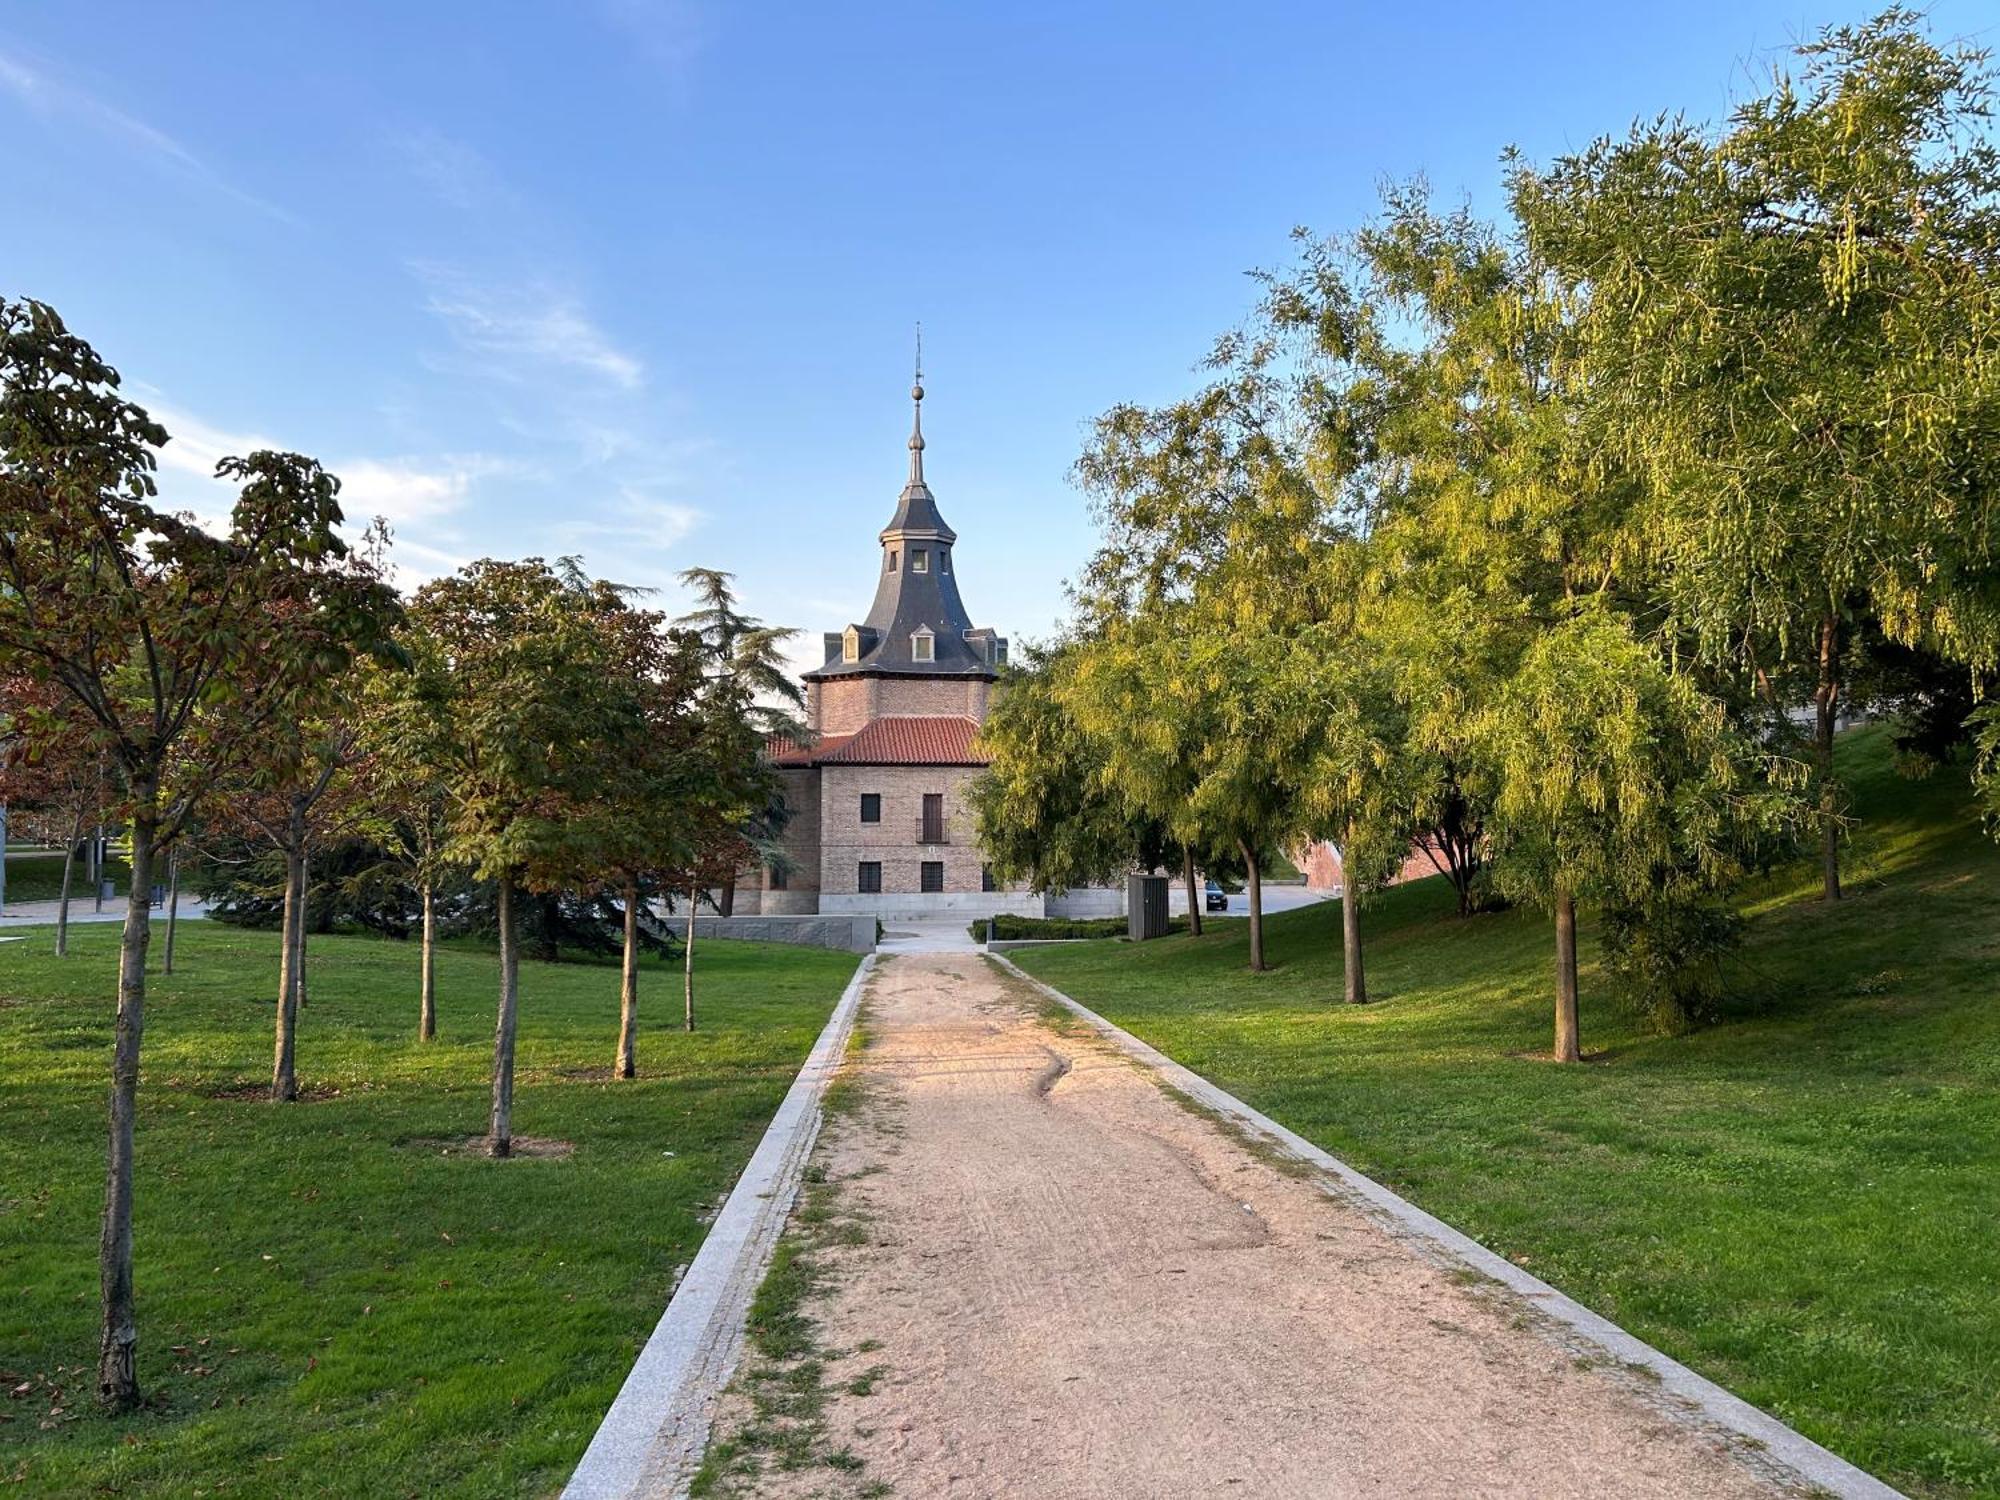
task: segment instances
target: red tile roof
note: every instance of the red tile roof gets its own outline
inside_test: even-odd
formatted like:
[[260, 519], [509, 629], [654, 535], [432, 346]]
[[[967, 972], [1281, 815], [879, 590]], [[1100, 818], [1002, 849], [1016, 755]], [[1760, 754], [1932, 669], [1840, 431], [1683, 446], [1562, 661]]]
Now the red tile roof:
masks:
[[767, 740], [765, 752], [772, 764], [780, 767], [797, 768], [809, 767], [815, 764], [821, 751], [842, 746], [853, 736], [849, 735], [826, 736], [803, 746], [783, 736], [774, 736]]
[[898, 716], [875, 719], [854, 734], [826, 736], [810, 747], [801, 749], [786, 742], [775, 742], [770, 751], [774, 765], [793, 767], [834, 764], [871, 765], [944, 765], [985, 766], [991, 759], [973, 746], [980, 726], [968, 716]]

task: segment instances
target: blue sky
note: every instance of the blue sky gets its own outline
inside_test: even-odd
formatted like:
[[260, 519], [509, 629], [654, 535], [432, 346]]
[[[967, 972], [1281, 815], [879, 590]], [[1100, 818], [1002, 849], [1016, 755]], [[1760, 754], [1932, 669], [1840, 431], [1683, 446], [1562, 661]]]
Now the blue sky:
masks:
[[[1284, 261], [1290, 227], [1347, 228], [1366, 216], [1382, 179], [1424, 173], [1441, 193], [1491, 207], [1502, 146], [1542, 159], [1662, 109], [1712, 117], [1761, 79], [1792, 40], [1875, 7], [1837, 4], [1540, 5], [703, 3], [696, 0], [15, 4], [0, 8], [0, 147], [11, 178], [0, 242], [0, 291], [52, 301], [174, 430], [162, 487], [203, 514], [227, 505], [204, 473], [219, 454], [265, 443], [313, 453], [346, 478], [349, 511], [388, 514], [407, 582], [478, 556], [580, 553], [599, 575], [664, 588], [690, 563], [733, 570], [752, 610], [817, 638], [863, 613], [873, 592], [876, 532], [903, 481], [913, 323], [925, 325], [929, 478], [960, 538], [960, 578], [974, 615], [1018, 636], [1047, 633], [1093, 533], [1067, 474], [1093, 416], [1118, 400], [1162, 400], [1190, 386], [1198, 357], [1253, 301], [1245, 270]], [[1942, 0], [1930, 12], [1944, 37], [1995, 29], [1990, 3]]]

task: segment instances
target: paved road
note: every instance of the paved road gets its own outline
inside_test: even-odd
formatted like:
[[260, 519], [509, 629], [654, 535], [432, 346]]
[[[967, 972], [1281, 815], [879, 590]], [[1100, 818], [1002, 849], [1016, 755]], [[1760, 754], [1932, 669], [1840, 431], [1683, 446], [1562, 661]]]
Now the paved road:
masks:
[[[831, 1289], [816, 1308], [824, 1345], [851, 1353], [831, 1365], [827, 1437], [866, 1461], [852, 1481], [823, 1467], [762, 1474], [746, 1492], [764, 1496], [848, 1494], [885, 1480], [897, 1495], [1083, 1497], [1757, 1497], [1796, 1492], [1721, 1433], [1695, 1426], [1634, 1374], [1585, 1360], [1539, 1329], [1504, 1289], [1450, 1276], [1358, 1210], [1287, 1174], [1183, 1107], [1097, 1038], [1045, 1025], [1032, 999], [976, 954], [903, 952], [884, 957], [864, 1002], [859, 1111], [831, 1121], [816, 1157], [866, 1241], [822, 1248]], [[724, 1437], [756, 1420], [738, 1395], [721, 1415]], [[872, 1363], [880, 1377], [848, 1384]]]
[[[57, 921], [59, 901], [9, 902], [0, 916], [0, 928], [52, 925]], [[92, 899], [87, 895], [72, 898], [69, 917], [70, 924], [101, 922], [122, 922], [125, 914], [124, 895], [106, 900], [102, 913], [94, 911]], [[178, 907], [178, 920], [198, 920], [207, 916], [204, 902], [183, 894]], [[165, 907], [154, 907], [155, 924], [164, 924]]]

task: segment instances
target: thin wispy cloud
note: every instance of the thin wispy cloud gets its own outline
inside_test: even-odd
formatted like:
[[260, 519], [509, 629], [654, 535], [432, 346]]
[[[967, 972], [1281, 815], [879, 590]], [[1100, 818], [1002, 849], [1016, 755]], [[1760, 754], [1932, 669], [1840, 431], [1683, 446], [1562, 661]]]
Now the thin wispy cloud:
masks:
[[689, 0], [598, 0], [597, 12], [645, 62], [680, 79], [705, 46], [709, 19], [704, 8]]
[[492, 162], [472, 145], [433, 127], [425, 127], [394, 138], [392, 144], [413, 177], [435, 198], [453, 208], [466, 211], [511, 207], [519, 200]]
[[419, 261], [410, 268], [428, 288], [425, 309], [442, 322], [461, 351], [476, 358], [475, 371], [521, 382], [545, 376], [551, 371], [582, 371], [623, 390], [636, 390], [644, 381], [644, 363], [620, 346], [590, 317], [575, 294], [542, 281], [500, 282], [479, 280], [454, 267]]
[[295, 224], [299, 221], [289, 211], [234, 184], [169, 134], [107, 102], [38, 61], [16, 52], [0, 50], [0, 90], [43, 120], [73, 120], [141, 158], [281, 222]]

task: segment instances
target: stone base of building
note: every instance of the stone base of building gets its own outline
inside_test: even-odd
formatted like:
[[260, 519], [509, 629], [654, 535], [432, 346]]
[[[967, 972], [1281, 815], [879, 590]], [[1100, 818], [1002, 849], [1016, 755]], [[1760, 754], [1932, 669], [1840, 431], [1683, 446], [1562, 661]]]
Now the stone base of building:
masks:
[[948, 892], [930, 893], [821, 894], [820, 903], [822, 913], [867, 913], [883, 918], [976, 918], [999, 914], [1042, 916], [1045, 910], [1043, 897], [1023, 892]]
[[1126, 890], [1122, 887], [1072, 889], [1050, 895], [1046, 898], [1044, 915], [1052, 918], [1083, 919], [1123, 916], [1127, 914]]
[[[696, 924], [697, 950], [702, 942], [712, 939], [774, 942], [862, 953], [875, 950], [875, 922], [871, 916], [844, 914], [711, 916], [704, 912]], [[677, 937], [685, 936], [686, 916], [669, 916], [658, 919], [661, 925]]]

